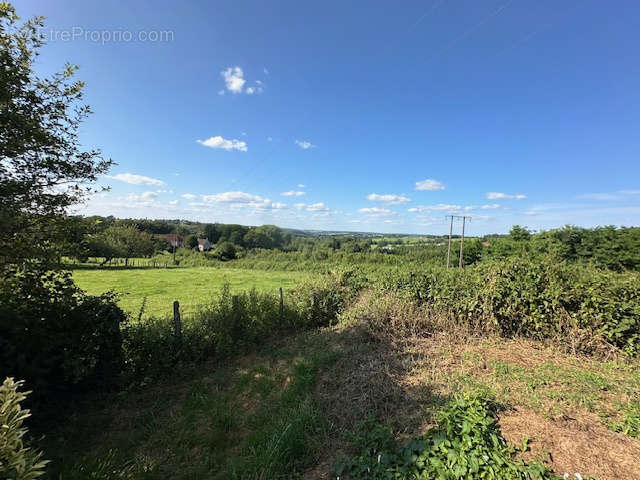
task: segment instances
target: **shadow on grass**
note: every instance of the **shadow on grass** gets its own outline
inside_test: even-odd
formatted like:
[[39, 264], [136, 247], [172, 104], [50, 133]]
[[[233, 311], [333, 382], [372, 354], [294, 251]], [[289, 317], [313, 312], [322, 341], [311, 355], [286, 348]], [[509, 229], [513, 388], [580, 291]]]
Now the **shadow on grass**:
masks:
[[312, 331], [268, 342], [255, 352], [218, 365], [204, 364], [171, 372], [166, 379], [147, 384], [143, 382], [134, 389], [87, 399], [80, 405], [70, 406], [69, 412], [48, 431], [42, 446], [51, 462], [49, 471], [52, 478], [78, 479], [85, 478], [279, 478], [305, 473], [305, 478], [325, 478], [338, 455], [349, 452], [349, 434], [357, 423], [372, 417], [394, 428], [407, 424], [407, 416], [416, 419], [416, 434], [425, 422], [425, 401], [438, 406], [446, 400], [435, 395], [424, 385], [407, 385], [402, 381], [411, 362], [384, 340], [373, 339], [359, 328], [353, 326]]

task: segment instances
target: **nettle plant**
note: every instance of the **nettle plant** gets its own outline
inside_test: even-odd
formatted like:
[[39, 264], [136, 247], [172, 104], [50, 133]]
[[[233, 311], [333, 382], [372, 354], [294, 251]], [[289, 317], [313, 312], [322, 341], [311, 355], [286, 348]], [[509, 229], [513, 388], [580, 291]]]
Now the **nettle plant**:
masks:
[[[458, 396], [437, 413], [437, 426], [431, 429], [423, 436], [415, 439], [403, 447], [396, 447], [390, 430], [367, 421], [360, 429], [365, 431], [357, 435], [356, 441], [361, 449], [359, 456], [338, 463], [335, 470], [338, 477], [348, 472], [350, 480], [365, 479], [399, 480], [404, 479], [471, 480], [478, 478], [500, 480], [546, 480], [559, 479], [549, 468], [539, 463], [526, 464], [515, 456], [519, 449], [508, 444], [501, 434], [496, 420], [499, 407], [487, 394], [471, 393]], [[521, 449], [526, 450], [526, 441]]]
[[16, 480], [31, 480], [44, 474], [44, 468], [49, 461], [42, 460], [42, 453], [25, 446], [23, 440], [28, 431], [23, 425], [24, 420], [30, 416], [29, 410], [23, 409], [20, 404], [27, 396], [28, 392], [22, 392], [18, 391], [24, 382], [20, 381], [16, 382], [11, 378], [6, 378], [0, 388], [0, 478]]

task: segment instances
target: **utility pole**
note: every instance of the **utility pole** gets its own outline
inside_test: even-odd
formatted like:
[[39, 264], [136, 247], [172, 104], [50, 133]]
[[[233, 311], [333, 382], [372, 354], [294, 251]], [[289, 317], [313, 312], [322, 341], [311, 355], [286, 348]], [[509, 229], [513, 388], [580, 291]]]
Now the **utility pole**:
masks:
[[462, 219], [463, 222], [462, 227], [462, 231], [460, 248], [459, 257], [459, 267], [462, 268], [463, 266], [463, 245], [464, 241], [465, 227], [466, 219], [472, 220], [470, 216], [447, 215], [450, 219], [450, 225], [449, 240], [447, 254], [447, 270], [450, 266], [450, 257], [451, 247], [452, 231], [453, 223], [454, 219]]
[[452, 234], [453, 218], [453, 214], [450, 219], [450, 229], [448, 241], [447, 260], [447, 269], [449, 269], [450, 265], [450, 260], [451, 244]]
[[463, 269], [463, 246], [464, 242], [465, 222], [467, 217], [463, 216], [462, 232], [460, 248], [459, 261], [459, 267]]

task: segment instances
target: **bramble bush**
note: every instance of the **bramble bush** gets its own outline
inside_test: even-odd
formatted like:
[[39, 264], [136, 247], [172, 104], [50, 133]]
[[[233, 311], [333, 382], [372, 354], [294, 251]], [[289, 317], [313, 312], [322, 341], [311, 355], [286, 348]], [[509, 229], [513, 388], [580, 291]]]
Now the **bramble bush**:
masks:
[[540, 339], [558, 336], [565, 338], [579, 330], [587, 332], [590, 337], [598, 337], [630, 354], [637, 354], [640, 347], [640, 274], [632, 272], [620, 273], [598, 269], [591, 266], [549, 261], [533, 261], [521, 259], [508, 259], [478, 264], [463, 270], [457, 269], [432, 268], [419, 272], [398, 271], [383, 278], [378, 291], [394, 292], [423, 306], [428, 314], [449, 318], [455, 322], [493, 330], [505, 336], [520, 335]]

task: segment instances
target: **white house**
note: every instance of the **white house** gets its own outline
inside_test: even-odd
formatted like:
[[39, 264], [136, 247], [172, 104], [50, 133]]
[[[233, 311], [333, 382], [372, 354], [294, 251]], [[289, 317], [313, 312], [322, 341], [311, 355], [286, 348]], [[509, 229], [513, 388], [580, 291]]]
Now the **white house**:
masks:
[[198, 248], [201, 252], [210, 250], [212, 246], [208, 239], [205, 238], [203, 239], [198, 238]]

